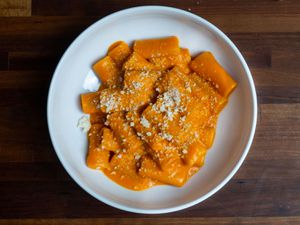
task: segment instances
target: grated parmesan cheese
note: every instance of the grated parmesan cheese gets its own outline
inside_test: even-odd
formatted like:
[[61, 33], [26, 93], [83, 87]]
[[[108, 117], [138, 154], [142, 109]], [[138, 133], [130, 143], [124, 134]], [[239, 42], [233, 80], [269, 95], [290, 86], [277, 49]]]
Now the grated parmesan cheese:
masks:
[[163, 138], [169, 141], [171, 141], [173, 138], [173, 136], [167, 133], [163, 133], [162, 136]]
[[148, 77], [150, 72], [149, 70], [145, 70], [147, 71], [142, 71], [140, 74], [141, 77]]
[[179, 111], [179, 107], [181, 100], [180, 92], [175, 88], [173, 88], [164, 93], [160, 96], [158, 97], [162, 99], [162, 103], [159, 109], [161, 113], [162, 112], [165, 112], [167, 115], [168, 120], [172, 121], [173, 119], [174, 113], [178, 112]]
[[132, 83], [135, 89], [139, 89], [144, 85], [142, 83], [138, 82], [134, 82]]
[[134, 157], [137, 162], [141, 157], [139, 154], [136, 154]]
[[148, 120], [143, 116], [141, 119], [141, 123], [144, 127], [149, 128], [150, 126], [150, 124]]
[[108, 112], [116, 108], [117, 108], [117, 107], [119, 103], [119, 99], [116, 95], [116, 93], [114, 93], [108, 96], [101, 96], [100, 100], [100, 104], [101, 106], [105, 106], [106, 112]]
[[90, 119], [89, 115], [85, 115], [81, 117], [78, 121], [77, 127], [82, 129], [83, 132], [88, 132], [91, 126]]

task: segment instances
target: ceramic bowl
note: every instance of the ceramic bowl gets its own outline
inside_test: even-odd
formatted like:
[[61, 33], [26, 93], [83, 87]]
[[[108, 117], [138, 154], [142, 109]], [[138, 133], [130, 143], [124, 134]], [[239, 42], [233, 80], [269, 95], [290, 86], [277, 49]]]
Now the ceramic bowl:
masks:
[[[114, 207], [131, 212], [152, 214], [172, 212], [192, 206], [203, 201], [218, 191], [229, 181], [239, 168], [247, 155], [254, 136], [257, 116], [257, 102], [255, 88], [251, 74], [243, 57], [237, 48], [224, 33], [203, 18], [188, 12], [174, 8], [158, 6], [143, 6], [119, 11], [99, 20], [84, 31], [77, 37], [63, 55], [54, 73], [49, 91], [47, 112], [49, 130], [52, 142], [59, 159], [68, 173], [84, 190], [97, 199]], [[125, 189], [112, 181], [99, 171], [89, 169], [86, 164], [87, 144], [87, 136], [77, 126], [78, 119], [83, 115], [80, 105], [80, 94], [88, 91], [84, 87], [88, 81], [94, 87], [99, 85], [98, 80], [93, 78], [93, 73], [91, 69], [92, 64], [104, 56], [109, 45], [118, 40], [123, 40], [129, 44], [138, 39], [163, 37], [175, 35], [180, 39], [180, 46], [190, 49], [193, 57], [202, 51], [211, 51], [219, 62], [233, 77], [237, 81], [238, 86], [231, 96], [228, 104], [219, 117], [214, 145], [208, 152], [205, 164], [199, 172], [195, 175], [181, 188], [165, 185], [157, 186], [144, 191], [137, 192]]]

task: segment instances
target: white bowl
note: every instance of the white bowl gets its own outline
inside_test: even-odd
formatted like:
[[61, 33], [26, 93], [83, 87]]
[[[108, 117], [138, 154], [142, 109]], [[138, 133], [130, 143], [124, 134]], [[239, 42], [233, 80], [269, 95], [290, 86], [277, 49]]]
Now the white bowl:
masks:
[[[123, 10], [112, 14], [98, 21], [85, 30], [68, 48], [61, 59], [56, 69], [50, 86], [48, 98], [48, 123], [51, 139], [59, 159], [70, 176], [86, 191], [99, 200], [114, 207], [131, 212], [152, 214], [172, 212], [192, 206], [208, 198], [216, 192], [227, 183], [240, 167], [248, 152], [254, 136], [257, 117], [257, 102], [255, 88], [251, 74], [245, 61], [240, 52], [227, 36], [214, 26], [200, 17], [188, 12], [173, 8], [157, 6], [145, 6]], [[238, 87], [233, 93], [228, 104], [219, 117], [217, 131], [214, 145], [208, 152], [204, 167], [181, 188], [164, 185], [154, 187], [144, 191], [137, 192], [125, 189], [109, 179], [99, 171], [91, 170], [86, 166], [87, 140], [86, 134], [76, 128], [78, 120], [83, 114], [81, 110], [79, 98], [81, 93], [88, 92], [82, 87], [87, 75], [91, 72], [91, 66], [95, 61], [104, 56], [109, 45], [118, 40], [123, 40], [130, 44], [137, 39], [161, 37], [172, 35], [179, 36], [181, 46], [189, 49], [193, 55], [205, 50], [213, 52], [217, 59], [234, 78], [238, 83]]]

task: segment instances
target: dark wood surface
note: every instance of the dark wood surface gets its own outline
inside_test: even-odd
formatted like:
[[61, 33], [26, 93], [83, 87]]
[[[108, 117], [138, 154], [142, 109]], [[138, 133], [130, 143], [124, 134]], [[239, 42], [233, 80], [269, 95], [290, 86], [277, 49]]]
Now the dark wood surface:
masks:
[[[239, 0], [194, 0], [168, 0], [164, 1], [140, 0], [114, 0], [108, 1], [92, 0], [88, 1], [78, 0], [70, 1], [54, 0], [0, 0], [0, 221], [0, 225], [24, 224], [73, 224], [77, 225], [98, 224], [180, 224], [184, 225], [199, 224], [300, 224], [300, 0]], [[84, 191], [69, 177], [55, 155], [48, 133], [46, 119], [46, 102], [49, 83], [58, 60], [72, 40], [89, 25], [112, 12], [137, 5], [167, 5], [187, 10], [203, 17], [216, 25], [232, 39], [245, 57], [253, 74], [257, 90], [259, 105], [258, 123], [254, 142], [250, 152], [241, 168], [229, 183], [212, 197], [200, 204], [179, 212], [162, 215], [139, 215], [118, 210], [99, 202]]]

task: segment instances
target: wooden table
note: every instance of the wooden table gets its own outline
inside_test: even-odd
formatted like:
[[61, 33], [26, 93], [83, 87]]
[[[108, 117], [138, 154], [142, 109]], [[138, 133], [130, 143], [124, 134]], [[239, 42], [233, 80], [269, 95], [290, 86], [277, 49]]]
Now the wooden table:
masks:
[[[139, 0], [124, 1], [76, 0], [72, 1], [20, 0], [0, 0], [0, 171], [0, 225], [24, 224], [73, 224], [77, 225], [98, 224], [176, 224], [180, 225], [203, 224], [300, 224], [300, 0], [255, 0], [251, 1], [221, 0], [216, 1], [206, 0], [169, 0], [165, 1]], [[258, 123], [254, 142], [250, 152], [241, 168], [231, 181], [215, 195], [204, 202], [188, 209], [174, 213], [162, 215], [141, 215], [124, 212], [101, 203], [82, 190], [66, 173], [55, 154], [48, 133], [46, 119], [46, 105], [49, 83], [56, 65], [66, 48], [76, 36], [88, 26], [104, 16], [121, 9], [141, 5], [169, 5], [190, 11], [205, 18], [216, 25], [232, 39], [245, 57], [252, 71], [256, 85], [259, 104]]]

